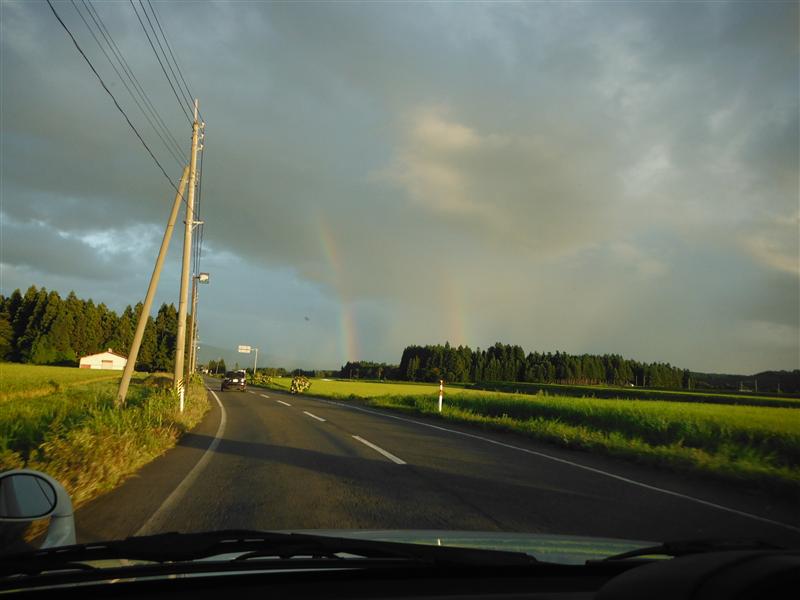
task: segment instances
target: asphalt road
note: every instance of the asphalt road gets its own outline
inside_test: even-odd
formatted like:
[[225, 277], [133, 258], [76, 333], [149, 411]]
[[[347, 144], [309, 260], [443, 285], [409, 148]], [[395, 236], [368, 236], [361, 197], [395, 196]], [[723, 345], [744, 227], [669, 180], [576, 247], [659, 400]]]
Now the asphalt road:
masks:
[[202, 423], [175, 448], [150, 464], [114, 491], [82, 507], [76, 515], [79, 542], [166, 531], [198, 531], [223, 528], [288, 529], [432, 529], [533, 532], [653, 540], [717, 537], [758, 538], [800, 546], [800, 508], [794, 503], [693, 478], [687, 478], [608, 458], [537, 443], [516, 435], [495, 433], [441, 421], [253, 388], [246, 392], [219, 392], [219, 380], [208, 380], [216, 396], [209, 395], [212, 409]]

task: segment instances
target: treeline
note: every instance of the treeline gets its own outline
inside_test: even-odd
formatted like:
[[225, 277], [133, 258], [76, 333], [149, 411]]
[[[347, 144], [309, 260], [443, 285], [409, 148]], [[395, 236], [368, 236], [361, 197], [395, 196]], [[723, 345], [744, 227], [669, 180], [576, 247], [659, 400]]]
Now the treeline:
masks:
[[338, 373], [332, 375], [342, 378], [350, 379], [389, 380], [397, 380], [401, 379], [399, 370], [397, 366], [384, 363], [380, 363], [365, 361], [349, 361], [342, 367]]
[[473, 350], [466, 346], [452, 347], [447, 343], [443, 345], [409, 346], [403, 352], [397, 374], [400, 380], [433, 382], [442, 379], [453, 382], [509, 381], [582, 385], [630, 385], [665, 388], [688, 388], [692, 386], [691, 372], [663, 363], [645, 363], [624, 358], [616, 354], [594, 355], [587, 354], [573, 355], [561, 352], [547, 353], [534, 352], [526, 354], [520, 346], [497, 343], [490, 348]]
[[[19, 289], [7, 297], [0, 295], [0, 360], [47, 365], [77, 365], [80, 357], [110, 349], [127, 356], [142, 306], [141, 302], [134, 307], [129, 306], [119, 315], [102, 303], [96, 304], [91, 300], [82, 300], [72, 291], [63, 299], [57, 292], [31, 286], [23, 295]], [[135, 368], [144, 371], [173, 371], [178, 321], [177, 312], [173, 304], [162, 304], [155, 318], [149, 316]]]
[[800, 368], [792, 371], [766, 371], [747, 376], [730, 374], [698, 373], [692, 373], [696, 389], [710, 389], [734, 391], [747, 393], [756, 392], [785, 393], [800, 393]]

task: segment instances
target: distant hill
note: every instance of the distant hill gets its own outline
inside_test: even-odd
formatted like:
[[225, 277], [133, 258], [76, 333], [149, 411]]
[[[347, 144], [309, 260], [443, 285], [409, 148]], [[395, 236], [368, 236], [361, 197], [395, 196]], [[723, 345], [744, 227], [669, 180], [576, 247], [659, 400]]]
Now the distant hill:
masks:
[[757, 391], [761, 393], [800, 393], [800, 368], [792, 371], [766, 371], [752, 375], [720, 374], [692, 372], [693, 385], [694, 389], [712, 389], [736, 391]]

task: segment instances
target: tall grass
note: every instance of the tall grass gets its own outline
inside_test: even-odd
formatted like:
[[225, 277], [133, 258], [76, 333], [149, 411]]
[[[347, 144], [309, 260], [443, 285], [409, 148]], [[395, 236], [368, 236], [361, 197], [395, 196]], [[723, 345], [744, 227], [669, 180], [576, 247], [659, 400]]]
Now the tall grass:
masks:
[[628, 438], [635, 438], [651, 445], [658, 446], [679, 443], [684, 446], [716, 452], [729, 445], [755, 451], [777, 465], [800, 465], [800, 410], [784, 408], [767, 409], [747, 406], [727, 406], [656, 401], [614, 400], [540, 396], [517, 399], [505, 397], [449, 395], [447, 404], [465, 411], [489, 417], [500, 417], [504, 415], [516, 420], [547, 420], [609, 432], [616, 432]]
[[79, 388], [72, 388], [44, 397], [32, 399], [24, 398], [0, 403], [0, 470], [25, 466], [48, 473], [63, 484], [77, 506], [114, 487], [128, 476], [175, 444], [181, 433], [195, 426], [209, 408], [205, 391], [200, 381], [193, 382], [187, 395], [185, 412], [180, 413], [173, 393], [162, 385], [158, 376], [151, 376], [146, 379], [139, 378], [129, 389], [128, 399], [124, 409], [115, 407], [116, 384], [112, 382], [95, 383]]

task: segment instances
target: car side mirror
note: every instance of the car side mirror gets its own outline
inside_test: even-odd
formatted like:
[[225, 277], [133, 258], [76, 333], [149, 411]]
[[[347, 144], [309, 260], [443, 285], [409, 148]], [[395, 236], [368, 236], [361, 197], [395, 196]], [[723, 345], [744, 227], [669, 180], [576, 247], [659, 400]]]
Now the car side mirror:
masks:
[[55, 479], [43, 473], [28, 469], [18, 469], [0, 473], [0, 521], [13, 522], [28, 522], [49, 517], [51, 519], [46, 537], [42, 545], [42, 548], [74, 544], [76, 543], [73, 507], [68, 493]]

